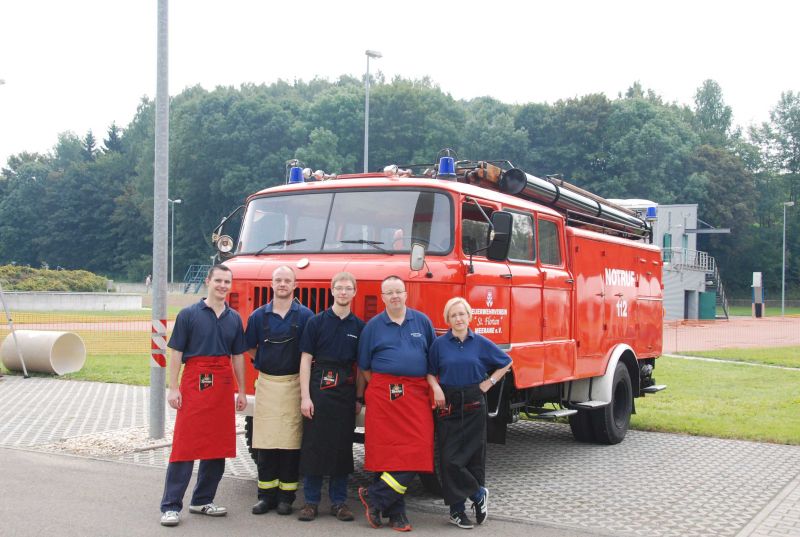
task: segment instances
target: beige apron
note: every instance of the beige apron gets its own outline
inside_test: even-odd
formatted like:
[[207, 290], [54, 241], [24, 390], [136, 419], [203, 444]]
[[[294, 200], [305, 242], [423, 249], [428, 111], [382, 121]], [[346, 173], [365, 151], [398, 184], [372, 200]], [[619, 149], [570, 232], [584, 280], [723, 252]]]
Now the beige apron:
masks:
[[268, 375], [260, 371], [256, 384], [256, 400], [253, 421], [253, 448], [260, 449], [300, 449], [302, 437], [302, 415], [300, 411], [300, 387], [298, 374], [278, 376]]

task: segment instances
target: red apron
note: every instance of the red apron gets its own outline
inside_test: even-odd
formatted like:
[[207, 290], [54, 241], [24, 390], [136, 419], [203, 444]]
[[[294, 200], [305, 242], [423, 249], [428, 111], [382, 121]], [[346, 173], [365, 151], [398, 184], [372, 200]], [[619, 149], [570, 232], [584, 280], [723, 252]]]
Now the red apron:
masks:
[[425, 378], [415, 377], [395, 376], [373, 372], [365, 394], [366, 409], [365, 424], [365, 457], [364, 468], [369, 471], [406, 471], [433, 472], [434, 435], [433, 418], [429, 395], [429, 386]]
[[236, 392], [231, 360], [228, 356], [198, 356], [188, 359], [184, 367], [180, 385], [182, 400], [181, 408], [177, 411], [170, 462], [231, 458], [236, 457], [235, 404], [234, 396]]

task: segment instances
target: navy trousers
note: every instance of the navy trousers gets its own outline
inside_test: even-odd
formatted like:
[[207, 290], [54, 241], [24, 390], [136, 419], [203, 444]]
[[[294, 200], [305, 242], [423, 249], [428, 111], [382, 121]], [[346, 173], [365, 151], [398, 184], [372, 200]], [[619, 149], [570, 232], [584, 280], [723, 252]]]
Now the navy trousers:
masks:
[[[417, 472], [384, 472], [375, 474], [375, 481], [368, 488], [368, 495], [371, 505], [381, 510], [383, 516], [389, 516], [405, 513], [405, 504], [404, 497], [406, 488], [413, 480]], [[390, 477], [389, 481], [394, 483], [394, 487], [390, 485], [381, 476], [388, 473]]]
[[[181, 461], [179, 462], [170, 462], [167, 468], [163, 498], [161, 504], [161, 512], [172, 511], [181, 511], [183, 506], [183, 498], [190, 481], [195, 461]], [[213, 502], [220, 481], [223, 475], [225, 467], [225, 458], [220, 459], [200, 460], [197, 480], [190, 505], [204, 505]]]

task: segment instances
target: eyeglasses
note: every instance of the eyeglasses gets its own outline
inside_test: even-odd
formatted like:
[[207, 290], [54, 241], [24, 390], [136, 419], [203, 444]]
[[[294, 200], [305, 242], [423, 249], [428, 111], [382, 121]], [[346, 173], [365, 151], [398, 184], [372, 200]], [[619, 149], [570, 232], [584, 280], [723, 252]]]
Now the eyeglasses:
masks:
[[382, 295], [389, 296], [399, 296], [406, 293], [406, 291], [404, 290], [392, 290], [394, 291], [382, 292]]
[[355, 287], [343, 287], [337, 286], [332, 289], [337, 293], [347, 293], [347, 294], [351, 293], [355, 291]]

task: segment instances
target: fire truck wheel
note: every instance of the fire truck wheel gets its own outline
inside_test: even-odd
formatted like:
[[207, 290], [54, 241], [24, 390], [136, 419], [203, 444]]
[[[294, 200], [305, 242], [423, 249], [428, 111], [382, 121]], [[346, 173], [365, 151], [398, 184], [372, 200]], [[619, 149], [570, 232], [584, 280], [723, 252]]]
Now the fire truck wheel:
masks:
[[595, 442], [596, 440], [593, 428], [591, 412], [590, 410], [579, 410], [577, 414], [569, 416], [569, 423], [574, 439], [579, 442]]
[[624, 440], [629, 424], [632, 411], [632, 387], [630, 377], [625, 363], [619, 362], [616, 367], [612, 384], [612, 399], [609, 405], [595, 411], [592, 415], [592, 423], [595, 436], [598, 443], [616, 444]]
[[247, 447], [251, 457], [253, 461], [257, 463], [257, 449], [252, 448], [253, 426], [253, 416], [245, 416], [245, 438]]

